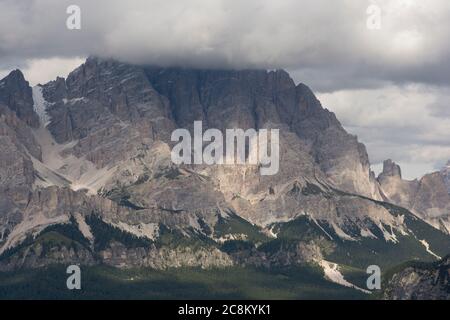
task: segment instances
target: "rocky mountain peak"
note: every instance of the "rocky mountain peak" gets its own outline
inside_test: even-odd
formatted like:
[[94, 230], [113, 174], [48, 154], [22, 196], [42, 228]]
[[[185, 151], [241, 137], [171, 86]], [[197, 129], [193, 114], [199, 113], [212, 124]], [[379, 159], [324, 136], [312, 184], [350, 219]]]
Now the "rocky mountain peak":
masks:
[[19, 85], [22, 83], [26, 82], [25, 78], [21, 70], [19, 69], [15, 69], [10, 72], [7, 77], [6, 77], [1, 81], [9, 82], [9, 84], [16, 83], [14, 84]]
[[390, 159], [383, 161], [383, 170], [379, 177], [397, 177], [401, 179], [402, 175], [401, 174], [401, 169], [399, 165], [394, 162]]
[[35, 128], [39, 126], [39, 119], [33, 108], [33, 103], [32, 90], [28, 83], [25, 79], [23, 73], [17, 69], [10, 73], [0, 81], [0, 103], [1, 103], [9, 107], [20, 119], [24, 121], [30, 126]]
[[445, 167], [440, 171], [435, 172], [424, 175], [420, 180], [416, 179], [411, 181], [402, 179], [400, 167], [391, 160], [385, 160], [384, 165], [383, 172], [379, 175], [378, 180], [382, 190], [390, 202], [402, 206], [411, 210], [422, 217], [433, 226], [449, 235], [450, 227], [450, 167]]

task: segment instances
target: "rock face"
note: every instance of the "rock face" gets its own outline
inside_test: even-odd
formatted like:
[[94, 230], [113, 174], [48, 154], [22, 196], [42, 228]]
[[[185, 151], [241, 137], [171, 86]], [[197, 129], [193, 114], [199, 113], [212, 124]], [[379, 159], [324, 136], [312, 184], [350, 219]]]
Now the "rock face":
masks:
[[371, 176], [368, 158], [364, 145], [360, 144], [355, 137], [350, 135], [344, 130], [334, 114], [323, 108], [310, 89], [304, 84], [296, 85], [286, 72], [282, 70], [268, 72], [264, 71], [209, 71], [177, 69], [146, 68], [146, 72], [154, 88], [168, 98], [173, 111], [173, 117], [179, 127], [192, 127], [194, 120], [202, 120], [207, 128], [217, 128], [223, 131], [227, 128], [247, 128], [283, 127], [288, 131], [295, 133], [301, 142], [303, 151], [311, 156], [316, 166], [327, 175], [328, 179], [341, 189], [349, 192], [361, 194], [373, 198], [381, 199], [375, 181]]
[[382, 190], [388, 201], [409, 209], [437, 228], [448, 234], [450, 231], [450, 196], [448, 186], [448, 172], [446, 168], [439, 172], [435, 172], [424, 176], [419, 180], [408, 181], [402, 179], [401, 174], [400, 167], [388, 159], [384, 164], [383, 172], [379, 175], [378, 180]]
[[445, 167], [441, 170], [441, 175], [444, 177], [444, 181], [447, 187], [449, 194], [450, 192], [450, 160]]
[[384, 290], [384, 299], [405, 300], [450, 300], [450, 257], [443, 258], [443, 260], [433, 264], [425, 265], [416, 265], [407, 267], [393, 275], [388, 281]]
[[392, 178], [402, 178], [400, 166], [395, 163], [390, 159], [383, 161], [383, 170], [381, 174], [379, 175], [378, 180], [381, 181]]
[[[445, 254], [450, 245], [450, 237], [426, 225], [406, 210], [383, 202], [386, 197], [410, 209], [413, 190], [425, 188], [434, 182], [419, 187], [402, 181], [399, 168], [390, 161], [377, 181], [372, 173], [364, 145], [345, 131], [333, 113], [324, 108], [305, 84], [296, 85], [285, 71], [243, 70], [200, 70], [134, 66], [111, 60], [90, 58], [65, 79], [61, 78], [31, 89], [18, 71], [2, 80], [0, 131], [1, 135], [0, 176], [0, 265], [5, 269], [40, 266], [53, 262], [103, 263], [121, 267], [143, 266], [157, 268], [186, 266], [221, 267], [235, 264], [261, 266], [286, 266], [320, 261], [333, 253], [339, 259], [338, 249], [349, 250], [340, 256], [343, 260], [358, 249], [350, 243], [364, 243], [368, 253], [382, 245], [399, 244], [394, 251], [408, 242], [412, 257], [435, 259], [431, 251]], [[257, 129], [271, 128], [280, 130], [280, 171], [272, 176], [261, 176], [258, 165], [175, 165], [171, 160], [171, 133], [178, 128], [193, 130], [193, 122], [203, 120], [203, 129]], [[388, 187], [394, 181], [408, 192], [407, 197]], [[426, 248], [419, 240], [427, 240], [431, 248]]]
[[16, 113], [17, 117], [33, 128], [39, 127], [39, 119], [33, 108], [33, 104], [32, 91], [20, 70], [14, 70], [6, 77], [0, 81], [0, 103], [8, 106], [12, 111]]

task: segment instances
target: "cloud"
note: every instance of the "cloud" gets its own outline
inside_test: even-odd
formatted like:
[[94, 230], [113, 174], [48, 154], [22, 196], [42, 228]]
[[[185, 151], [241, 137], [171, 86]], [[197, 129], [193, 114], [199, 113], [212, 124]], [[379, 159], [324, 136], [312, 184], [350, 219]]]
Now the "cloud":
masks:
[[77, 67], [83, 63], [85, 59], [77, 57], [79, 58], [59, 58], [37, 59], [31, 59], [19, 64], [10, 66], [10, 69], [6, 70], [0, 70], [0, 79], [6, 76], [13, 69], [21, 69], [26, 79], [32, 87], [38, 84], [44, 84], [55, 79], [59, 76], [65, 77]]
[[[345, 88], [375, 86], [386, 81], [403, 82], [450, 83], [450, 47], [447, 37], [450, 26], [450, 3], [445, 0], [429, 0], [426, 4], [418, 0], [376, 0], [382, 11], [381, 30], [369, 30], [366, 26], [366, 9], [373, 1], [284, 0], [280, 1], [262, 0], [239, 1], [235, 0], [144, 0], [116, 1], [106, 0], [94, 1], [80, 0], [74, 2], [81, 7], [82, 30], [68, 30], [65, 25], [67, 16], [66, 9], [74, 1], [58, 0], [37, 0], [24, 2], [9, 0], [0, 0], [0, 53], [5, 64], [18, 59], [24, 60], [38, 58], [86, 56], [90, 54], [109, 56], [130, 62], [217, 68], [286, 68], [312, 77], [311, 81], [318, 90], [335, 90]], [[320, 78], [314, 79], [315, 72]], [[330, 81], [321, 82], [325, 77]]]
[[[450, 120], [450, 101], [448, 100], [439, 100], [441, 101], [436, 101], [429, 106], [431, 115], [438, 118], [447, 118], [447, 120]], [[450, 88], [446, 89], [450, 91]]]
[[[445, 106], [450, 99], [450, 91], [424, 85], [408, 85], [406, 86], [391, 86], [377, 89], [345, 90], [320, 94], [318, 96], [324, 106], [334, 111], [347, 130], [356, 135], [367, 147], [371, 162], [376, 166], [381, 164], [383, 160], [390, 158], [404, 165], [404, 173], [407, 178], [418, 177], [426, 173], [440, 169], [450, 158], [450, 119], [440, 116], [436, 116], [436, 106]], [[448, 108], [441, 107], [440, 112], [448, 112]]]
[[[364, 1], [346, 0], [337, 1], [321, 0], [127, 0], [32, 0], [26, 1], [0, 0], [0, 76], [15, 68], [21, 68], [32, 83], [44, 82], [59, 75], [63, 76], [81, 62], [79, 57], [98, 55], [133, 63], [183, 66], [206, 68], [286, 68], [296, 81], [306, 83], [316, 92], [327, 107], [334, 111], [349, 131], [357, 134], [367, 146], [372, 162], [378, 166], [384, 158], [392, 158], [408, 167], [403, 171], [410, 176], [417, 176], [436, 168], [450, 158], [449, 148], [450, 134], [448, 101], [450, 97], [450, 2], [446, 0], [368, 0]], [[73, 3], [81, 7], [81, 30], [66, 29], [67, 7]], [[373, 3], [381, 8], [381, 30], [367, 29], [367, 9]]]

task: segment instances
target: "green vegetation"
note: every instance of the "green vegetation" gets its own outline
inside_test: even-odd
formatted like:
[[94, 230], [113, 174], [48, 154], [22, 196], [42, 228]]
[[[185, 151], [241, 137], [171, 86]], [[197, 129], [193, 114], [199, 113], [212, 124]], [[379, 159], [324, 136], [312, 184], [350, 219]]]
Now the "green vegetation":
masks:
[[143, 269], [122, 270], [103, 266], [89, 267], [82, 266], [82, 289], [71, 291], [66, 288], [67, 275], [64, 266], [54, 266], [43, 269], [35, 270], [24, 270], [6, 273], [0, 273], [0, 299], [367, 299], [371, 297], [358, 291], [331, 283], [323, 279], [323, 275], [319, 267], [307, 266], [267, 271], [263, 270], [233, 267], [233, 268], [207, 270], [197, 269], [173, 269], [162, 271]]
[[287, 251], [291, 250], [295, 250], [299, 243], [300, 242], [310, 242], [312, 241], [321, 248], [322, 252], [327, 253], [333, 250], [334, 245], [333, 244], [322, 230], [307, 216], [301, 216], [294, 220], [284, 223], [277, 224], [272, 226], [273, 230], [277, 235], [277, 238], [263, 244], [257, 249], [270, 254], [274, 254], [281, 250]]
[[72, 240], [73, 241], [78, 242], [86, 246], [89, 246], [90, 244], [89, 240], [85, 238], [83, 234], [81, 232], [78, 227], [78, 223], [76, 221], [72, 215], [68, 224], [61, 224], [51, 225], [44, 229], [41, 233], [42, 234], [50, 232], [54, 232], [66, 237]]
[[[76, 220], [72, 217], [68, 223], [49, 226], [34, 237], [30, 236], [17, 246], [4, 252], [0, 259], [5, 259], [17, 254], [22, 255], [26, 250], [38, 248], [44, 254], [54, 248], [62, 247], [78, 249], [83, 247], [96, 252], [106, 249], [112, 241], [117, 241], [129, 248], [147, 247], [151, 246], [173, 248], [188, 247], [195, 249], [216, 247], [232, 255], [239, 252], [262, 251], [270, 255], [292, 250], [296, 251], [300, 242], [313, 243], [320, 247], [325, 259], [339, 264], [341, 272], [346, 280], [360, 287], [366, 287], [366, 267], [374, 264], [380, 266], [383, 273], [383, 280], [389, 279], [395, 271], [410, 265], [428, 267], [418, 261], [434, 261], [433, 257], [418, 240], [426, 239], [433, 251], [442, 256], [447, 254], [450, 247], [450, 238], [412, 215], [409, 211], [387, 204], [382, 204], [394, 214], [403, 216], [411, 234], [404, 235], [383, 225], [385, 230], [390, 230], [398, 241], [385, 241], [381, 228], [367, 220], [365, 224], [378, 239], [358, 237], [359, 241], [344, 240], [337, 236], [333, 228], [324, 221], [315, 221], [305, 215], [291, 221], [272, 225], [272, 229], [277, 235], [276, 239], [269, 238], [257, 227], [232, 212], [225, 218], [220, 215], [213, 231], [201, 218], [198, 222], [205, 234], [193, 229], [183, 231], [163, 225], [159, 225], [159, 237], [154, 241], [131, 234], [107, 223], [94, 213], [86, 217], [86, 221], [95, 237], [93, 245], [80, 232]], [[0, 273], [0, 299], [24, 298], [29, 299], [41, 298], [56, 299], [205, 299], [348, 299], [377, 298], [377, 295], [369, 296], [350, 288], [343, 287], [325, 280], [322, 269], [317, 266], [306, 265], [294, 267], [262, 269], [237, 267], [207, 270], [188, 268], [173, 269], [162, 271], [147, 269], [134, 269], [122, 270], [104, 266], [82, 267], [82, 291], [68, 291], [65, 286], [66, 275], [64, 266], [53, 266], [36, 270], [19, 270], [15, 272]], [[216, 238], [245, 234], [243, 239], [231, 240], [218, 244], [206, 235]], [[357, 237], [360, 230], [349, 221], [344, 228], [346, 233]], [[319, 192], [310, 186], [308, 192]]]
[[42, 246], [43, 253], [48, 252], [53, 247], [59, 247], [64, 246], [75, 249], [84, 246], [89, 248], [89, 240], [85, 238], [78, 228], [77, 223], [73, 217], [71, 217], [68, 223], [51, 225], [47, 227], [36, 235], [35, 236], [29, 235], [26, 239], [16, 246], [5, 250], [0, 256], [0, 260], [6, 259], [16, 254], [19, 254], [31, 247], [38, 245]]
[[[439, 264], [443, 261], [439, 260], [441, 261], [428, 262], [418, 261], [408, 261], [398, 265], [389, 269], [383, 273], [383, 282], [386, 284], [395, 274], [400, 272], [405, 269], [410, 267], [412, 268], [424, 270], [435, 270], [439, 268]], [[445, 257], [444, 260], [448, 258], [449, 257]]]
[[345, 265], [340, 264], [339, 269], [340, 273], [344, 276], [345, 280], [361, 288], [366, 288], [367, 284], [367, 279], [369, 275], [366, 272], [366, 270]]
[[[420, 270], [433, 272], [439, 269], [439, 264], [441, 264], [442, 260], [438, 261], [431, 262], [415, 261], [408, 261], [391, 268], [387, 269], [382, 275], [382, 283], [381, 287], [385, 289], [390, 287], [389, 283], [392, 279], [395, 274], [399, 273], [408, 268], [420, 269]], [[374, 299], [382, 299], [385, 292], [386, 294], [386, 290], [382, 290], [375, 293], [373, 296]], [[444, 261], [450, 258], [450, 254], [446, 257], [444, 257]], [[444, 267], [444, 274], [448, 271]]]
[[95, 236], [94, 247], [98, 251], [106, 249], [111, 241], [116, 241], [121, 243], [130, 248], [143, 247], [147, 247], [153, 242], [146, 238], [140, 238], [111, 225], [104, 222], [101, 218], [94, 214], [91, 215], [86, 217], [86, 222], [90, 227], [92, 232]]
[[[390, 268], [394, 266], [410, 260], [433, 261], [433, 256], [428, 253], [423, 245], [418, 241], [414, 235], [403, 235], [395, 231], [394, 233], [399, 242], [385, 241], [383, 234], [379, 227], [373, 224], [370, 228], [371, 232], [378, 237], [378, 239], [368, 238], [361, 238], [357, 241], [342, 240], [328, 224], [322, 221], [317, 221], [320, 227], [307, 216], [302, 216], [294, 220], [274, 226], [274, 230], [277, 234], [277, 239], [273, 240], [262, 245], [257, 249], [269, 252], [276, 252], [282, 248], [287, 249], [292, 248], [300, 241], [309, 241], [314, 240], [317, 245], [319, 245], [326, 259], [345, 266], [351, 267], [357, 270], [365, 270], [367, 266], [375, 264], [383, 268]], [[424, 239], [432, 239], [435, 237], [442, 243], [435, 248], [450, 248], [450, 238], [434, 228], [419, 220], [410, 220], [408, 215], [405, 219], [409, 228], [413, 231], [415, 235], [422, 234]], [[348, 234], [356, 236], [356, 231], [352, 229], [352, 225], [348, 222], [347, 227], [344, 231]], [[330, 241], [324, 231], [333, 238], [333, 241]], [[388, 230], [389, 226], [383, 226]], [[425, 232], [430, 234], [425, 236]]]
[[220, 249], [224, 252], [228, 253], [228, 254], [245, 251], [249, 251], [255, 249], [255, 245], [251, 242], [242, 240], [228, 240], [223, 243]]
[[279, 224], [274, 227], [274, 231], [277, 235], [278, 240], [279, 239], [307, 241], [312, 240], [317, 238], [321, 235], [326, 236], [323, 232], [309, 217], [305, 216], [301, 216], [296, 219], [285, 223]]
[[193, 229], [187, 230], [189, 236], [184, 235], [180, 230], [176, 229], [169, 228], [161, 223], [159, 226], [159, 236], [155, 242], [156, 246], [160, 247], [164, 246], [169, 248], [186, 247], [190, 247], [194, 249], [198, 249], [202, 247], [214, 246], [218, 246], [213, 240], [204, 235], [197, 232]]
[[232, 234], [234, 235], [239, 234], [243, 234], [247, 236], [246, 240], [247, 240], [256, 244], [271, 240], [261, 232], [260, 228], [252, 224], [234, 213], [230, 212], [228, 217], [224, 218], [222, 216], [218, 216], [218, 221], [215, 227], [214, 234], [215, 238], [220, 238], [228, 234]]
[[387, 241], [369, 238], [363, 238], [358, 241], [353, 241], [339, 240], [333, 252], [327, 256], [327, 259], [342, 264], [364, 269], [373, 264], [380, 266], [382, 268], [389, 268], [409, 260], [419, 260], [430, 261], [434, 258], [427, 253], [424, 247], [412, 236], [406, 236], [396, 233], [398, 242]]
[[434, 228], [428, 224], [423, 221], [418, 219], [411, 215], [405, 216], [405, 222], [408, 227], [414, 234], [418, 240], [422, 240], [426, 239], [427, 243], [430, 245], [430, 249], [436, 254], [443, 257], [450, 254], [450, 237], [441, 231]]

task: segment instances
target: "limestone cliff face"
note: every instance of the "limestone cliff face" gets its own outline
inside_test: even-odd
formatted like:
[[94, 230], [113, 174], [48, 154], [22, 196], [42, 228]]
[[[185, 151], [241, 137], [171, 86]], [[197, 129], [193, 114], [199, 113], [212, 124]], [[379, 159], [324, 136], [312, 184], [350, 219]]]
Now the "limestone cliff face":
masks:
[[48, 127], [56, 142], [63, 144], [73, 141], [78, 141], [71, 152], [78, 157], [85, 157], [99, 167], [104, 167], [110, 164], [126, 159], [139, 148], [150, 144], [154, 139], [165, 140], [170, 140], [170, 134], [175, 127], [170, 119], [169, 107], [165, 98], [159, 95], [151, 86], [144, 73], [140, 68], [108, 60], [91, 59], [70, 74], [66, 81], [60, 78], [43, 86], [43, 95], [50, 105], [48, 111], [51, 121]]
[[58, 143], [77, 141], [72, 151], [75, 156], [86, 158], [101, 167], [123, 160], [143, 145], [149, 145], [156, 139], [170, 144], [170, 134], [176, 127], [191, 128], [195, 120], [202, 120], [204, 129], [217, 128], [223, 131], [228, 128], [257, 129], [267, 127], [280, 128], [287, 133], [294, 132], [302, 146], [301, 153], [311, 157], [314, 166], [324, 173], [330, 183], [343, 190], [381, 200], [377, 184], [370, 172], [368, 157], [364, 146], [344, 130], [334, 115], [322, 107], [309, 88], [302, 84], [296, 86], [287, 73], [281, 70], [269, 72], [256, 70], [238, 71], [208, 71], [172, 68], [138, 67], [96, 58], [89, 58], [87, 62], [70, 74], [64, 85], [63, 80], [59, 79], [44, 86], [44, 97], [51, 105], [48, 110], [51, 120], [48, 128]]
[[146, 68], [146, 72], [152, 85], [159, 93], [168, 98], [172, 109], [174, 119], [179, 127], [191, 128], [195, 120], [202, 120], [206, 128], [217, 128], [223, 130], [227, 128], [253, 128], [276, 127], [296, 134], [302, 144], [302, 152], [311, 156], [313, 161], [327, 176], [330, 181], [343, 190], [364, 195], [372, 198], [381, 199], [375, 179], [371, 175], [367, 153], [364, 146], [344, 130], [334, 114], [323, 108], [310, 89], [304, 84], [295, 85], [289, 74], [282, 70], [268, 72], [264, 71], [207, 71], [173, 68], [168, 69], [156, 68]]
[[[90, 58], [65, 79], [59, 78], [32, 90], [17, 72], [5, 80], [1, 97], [15, 97], [0, 100], [1, 165], [0, 174], [0, 254], [8, 254], [8, 266], [18, 266], [21, 262], [40, 267], [52, 260], [60, 262], [81, 259], [83, 263], [106, 263], [117, 266], [146, 266], [164, 268], [171, 266], [224, 266], [250, 260], [252, 265], [290, 264], [321, 259], [321, 249], [310, 240], [270, 253], [257, 250], [256, 245], [276, 239], [273, 227], [307, 216], [310, 222], [327, 241], [359, 241], [374, 239], [384, 242], [396, 242], [398, 237], [413, 236], [404, 219], [409, 213], [400, 213], [381, 202], [380, 183], [386, 196], [396, 200], [396, 189], [387, 189], [392, 180], [403, 186], [398, 168], [391, 164], [378, 183], [371, 172], [365, 147], [345, 131], [333, 113], [324, 108], [305, 84], [296, 85], [285, 71], [242, 70], [199, 70], [134, 66], [107, 59]], [[203, 128], [280, 129], [280, 171], [272, 176], [261, 176], [258, 165], [176, 165], [172, 163], [170, 134], [177, 128], [191, 129], [195, 120], [203, 120]], [[50, 226], [63, 226], [59, 247], [53, 251], [26, 242], [46, 238]], [[222, 250], [223, 242], [229, 239], [246, 241], [256, 246], [231, 255]], [[416, 207], [403, 193], [398, 196], [400, 205]], [[89, 226], [87, 222], [93, 215], [103, 222]], [[423, 182], [423, 198], [434, 198], [425, 194], [429, 183]], [[417, 188], [405, 183], [404, 189], [410, 193]], [[13, 251], [22, 243], [28, 244], [23, 251]], [[415, 238], [425, 257], [429, 254]], [[29, 92], [33, 95], [30, 109]]]
[[419, 186], [420, 182], [418, 180], [408, 181], [402, 179], [400, 166], [395, 163], [391, 159], [384, 161], [383, 166], [383, 170], [378, 177], [378, 180], [385, 196], [391, 201], [406, 208], [412, 208], [414, 205], [414, 199], [418, 191]]
[[450, 161], [448, 161], [448, 162], [444, 168], [440, 171], [442, 176], [443, 176], [445, 184], [447, 187], [449, 194], [450, 192]]
[[398, 165], [390, 159], [383, 161], [383, 170], [381, 174], [379, 175], [378, 179], [381, 183], [382, 182], [387, 179], [393, 178], [397, 178], [401, 179], [402, 178], [401, 169], [399, 165]]
[[34, 138], [32, 131], [14, 112], [4, 105], [0, 104], [0, 207], [0, 244], [5, 242], [13, 229], [21, 222], [24, 217], [22, 210], [28, 202], [30, 193], [36, 178], [35, 172], [32, 160], [33, 156], [40, 160], [42, 155], [40, 147]]
[[23, 121], [28, 125], [34, 128], [39, 127], [39, 119], [33, 108], [33, 101], [31, 88], [20, 70], [14, 70], [6, 77], [0, 81], [0, 103], [8, 106], [12, 111], [16, 113], [17, 117]]
[[384, 164], [383, 172], [379, 175], [378, 180], [381, 186], [383, 192], [387, 197], [389, 201], [411, 210], [437, 228], [446, 233], [450, 233], [450, 195], [448, 189], [446, 171], [436, 172], [424, 176], [419, 180], [408, 181], [402, 179], [400, 167], [390, 160], [386, 160]]

